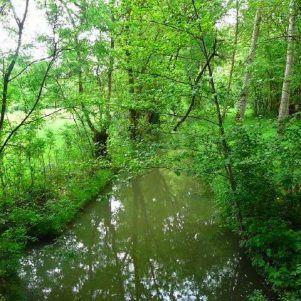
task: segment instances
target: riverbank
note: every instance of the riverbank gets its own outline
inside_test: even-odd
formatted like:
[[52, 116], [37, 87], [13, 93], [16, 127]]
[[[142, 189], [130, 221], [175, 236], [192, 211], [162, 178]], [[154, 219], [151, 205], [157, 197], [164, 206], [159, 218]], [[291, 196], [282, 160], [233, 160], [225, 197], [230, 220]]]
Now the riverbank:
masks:
[[[230, 149], [229, 161], [234, 175], [234, 191], [230, 184], [229, 179], [225, 175], [225, 162], [222, 158], [216, 138], [218, 135], [216, 127], [212, 127], [210, 132], [206, 131], [206, 125], [193, 120], [182, 126], [181, 133], [172, 137], [171, 145], [176, 145], [177, 149], [169, 153], [171, 166], [180, 171], [185, 169], [192, 174], [197, 174], [204, 178], [212, 186], [223, 223], [238, 234], [241, 238], [241, 246], [249, 256], [253, 264], [269, 283], [271, 288], [279, 295], [279, 300], [292, 301], [301, 300], [301, 281], [300, 264], [301, 252], [300, 243], [301, 239], [300, 210], [300, 169], [301, 165], [300, 156], [300, 140], [301, 126], [299, 118], [293, 118], [288, 121], [285, 132], [281, 135], [277, 135], [277, 122], [271, 119], [259, 117], [247, 116], [244, 124], [236, 124], [234, 114], [230, 114], [225, 121], [225, 137]], [[253, 300], [275, 300], [262, 297]], [[188, 135], [192, 132], [198, 134]], [[185, 135], [185, 139], [181, 138]]]
[[[235, 179], [237, 188], [235, 192], [231, 191], [227, 180], [220, 176], [215, 178], [212, 184], [220, 210], [226, 224], [233, 230], [241, 235], [241, 246], [248, 252], [253, 264], [267, 280], [272, 288], [279, 296], [279, 300], [292, 301], [301, 300], [301, 283], [300, 262], [301, 254], [300, 243], [301, 239], [300, 224], [300, 124], [299, 119], [293, 118], [288, 121], [286, 130], [281, 136], [277, 132], [277, 121], [267, 118], [247, 116], [245, 123], [237, 126], [234, 120], [235, 116], [230, 115], [225, 123], [227, 140], [231, 148], [231, 159], [235, 172]], [[238, 205], [237, 209], [232, 206], [234, 199]], [[238, 221], [238, 212], [241, 218], [241, 226]], [[263, 298], [257, 300], [269, 300]]]
[[[7, 215], [5, 221], [7, 228], [0, 237], [0, 252], [1, 256], [0, 275], [0, 301], [1, 295], [6, 295], [6, 281], [15, 274], [18, 267], [18, 262], [28, 244], [43, 239], [56, 236], [64, 230], [67, 224], [73, 220], [77, 213], [99, 194], [102, 189], [108, 184], [111, 179], [113, 174], [111, 170], [107, 169], [101, 169], [99, 170], [90, 170], [64, 182], [56, 185], [52, 185], [52, 190], [48, 187], [47, 191], [45, 190], [38, 196], [36, 191], [35, 198], [32, 191], [30, 206], [27, 202], [21, 207], [7, 209]], [[14, 222], [18, 219], [18, 223]], [[22, 215], [22, 220], [19, 219]]]
[[196, 177], [191, 177], [184, 174], [179, 175], [164, 169], [153, 169], [145, 173], [131, 176], [125, 175], [114, 180], [105, 190], [106, 199], [102, 198], [104, 194], [100, 194], [96, 201], [89, 203], [85, 209], [54, 243], [44, 243], [33, 246], [22, 258], [19, 272], [20, 282], [15, 286], [13, 300], [19, 300], [16, 291], [22, 296], [22, 301], [41, 300], [57, 301], [88, 300], [170, 300], [196, 300], [200, 296], [204, 299], [220, 301], [228, 300], [245, 301], [254, 290], [265, 290], [264, 284], [239, 247], [238, 238], [229, 231], [221, 229], [217, 218], [213, 195], [206, 183]]

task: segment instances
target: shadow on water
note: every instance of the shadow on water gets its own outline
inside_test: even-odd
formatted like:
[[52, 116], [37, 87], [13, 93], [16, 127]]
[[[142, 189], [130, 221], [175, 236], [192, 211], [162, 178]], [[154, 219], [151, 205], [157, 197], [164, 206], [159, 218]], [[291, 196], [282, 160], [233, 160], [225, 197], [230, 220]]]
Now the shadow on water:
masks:
[[22, 260], [19, 274], [22, 284], [21, 289], [24, 300], [107, 300], [121, 301], [126, 300], [206, 300], [211, 301], [246, 300], [249, 293], [256, 289], [263, 289], [262, 281], [251, 267], [239, 248], [237, 238], [219, 228], [214, 219], [214, 207], [212, 195], [200, 181], [184, 175], [178, 176], [170, 172], [156, 169], [146, 174], [135, 178], [128, 182], [116, 181], [109, 190], [110, 196], [108, 200], [100, 200], [91, 204], [72, 226], [54, 244], [35, 246]]

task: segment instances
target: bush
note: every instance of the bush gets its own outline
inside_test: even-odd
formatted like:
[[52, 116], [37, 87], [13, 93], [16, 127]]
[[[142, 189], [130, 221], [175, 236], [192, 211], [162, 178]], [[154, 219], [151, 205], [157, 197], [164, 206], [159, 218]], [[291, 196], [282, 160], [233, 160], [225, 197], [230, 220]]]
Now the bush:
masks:
[[264, 296], [262, 292], [258, 290], [256, 290], [248, 297], [248, 301], [268, 301], [268, 299]]
[[6, 230], [3, 231], [0, 237], [0, 279], [10, 277], [15, 273], [18, 266], [18, 261], [24, 250], [25, 245], [30, 241], [47, 236], [49, 237], [57, 235], [64, 229], [67, 223], [71, 221], [79, 210], [98, 195], [100, 191], [108, 182], [113, 174], [108, 170], [100, 170], [89, 177], [83, 173], [82, 177], [73, 179], [61, 195], [59, 199], [52, 199], [48, 201], [42, 206], [41, 205], [29, 207], [27, 202], [20, 202], [24, 205], [21, 208], [19, 203], [17, 208], [15, 203], [4, 221]]
[[[261, 129], [257, 127], [237, 126], [232, 127], [227, 137], [231, 150], [231, 159], [234, 169], [234, 174], [237, 188], [235, 192], [231, 191], [227, 178], [220, 176], [214, 178], [213, 187], [216, 194], [218, 204], [222, 211], [223, 218], [232, 229], [239, 230], [236, 218], [237, 210], [233, 204], [234, 199], [238, 203], [243, 220], [244, 234], [244, 240], [242, 244], [250, 253], [253, 260], [253, 264], [261, 270], [275, 289], [281, 292], [290, 291], [294, 293], [287, 298], [301, 296], [301, 223], [300, 219], [301, 207], [301, 147], [300, 143], [301, 127], [300, 123], [293, 120], [288, 125], [286, 132], [281, 136], [263, 137]], [[255, 292], [251, 300], [262, 300], [259, 293]]]

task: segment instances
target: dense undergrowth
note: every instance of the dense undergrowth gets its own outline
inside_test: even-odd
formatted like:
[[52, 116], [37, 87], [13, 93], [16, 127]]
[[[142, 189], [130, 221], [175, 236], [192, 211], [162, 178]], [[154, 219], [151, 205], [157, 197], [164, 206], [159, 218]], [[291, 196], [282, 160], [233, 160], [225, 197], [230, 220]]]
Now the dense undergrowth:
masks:
[[[16, 272], [18, 259], [28, 242], [57, 234], [109, 179], [113, 168], [134, 172], [145, 168], [162, 167], [205, 178], [212, 184], [225, 224], [240, 235], [242, 245], [250, 255], [254, 264], [284, 300], [295, 301], [301, 299], [301, 233], [300, 210], [301, 188], [300, 104], [301, 94], [300, 1], [292, 0], [211, 0], [193, 1], [189, 0], [157, 1], [48, 0], [0, 1], [0, 18], [4, 41], [1, 45], [0, 120], [0, 279], [5, 279]], [[255, 292], [252, 301], [264, 299], [259, 292]], [[38, 16], [40, 26], [28, 22]], [[38, 27], [49, 28], [45, 31], [37, 32]], [[263, 118], [253, 118], [250, 113]]]
[[[300, 120], [291, 120], [283, 135], [268, 135], [267, 131], [276, 133], [273, 127], [263, 128], [255, 124], [240, 126], [234, 125], [227, 128], [227, 139], [231, 148], [231, 160], [234, 167], [235, 177], [237, 188], [235, 192], [230, 189], [228, 180], [222, 176], [215, 176], [213, 180], [213, 188], [216, 194], [218, 204], [227, 225], [232, 229], [238, 232], [242, 238], [241, 245], [248, 251], [254, 265], [266, 277], [272, 288], [283, 296], [284, 300], [299, 300], [301, 296], [301, 226], [300, 222], [301, 206], [301, 173], [300, 146], [299, 139], [301, 132]], [[242, 230], [236, 220], [239, 213], [242, 217]], [[209, 169], [210, 165], [204, 161], [202, 165]], [[234, 200], [239, 204], [239, 208], [233, 205]]]
[[[226, 121], [226, 139], [230, 147], [231, 153], [229, 160], [233, 166], [236, 185], [236, 192], [231, 189], [229, 181], [224, 172], [224, 161], [215, 127], [203, 127], [201, 123], [190, 122], [179, 132], [174, 135], [169, 143], [173, 148], [166, 156], [164, 160], [178, 172], [183, 172], [193, 175], [200, 176], [210, 183], [215, 193], [217, 205], [220, 211], [223, 223], [241, 237], [241, 246], [245, 249], [257, 270], [262, 274], [273, 291], [283, 300], [298, 301], [301, 297], [301, 224], [300, 220], [301, 208], [301, 161], [300, 156], [301, 148], [299, 138], [301, 134], [301, 124], [299, 119], [293, 118], [288, 122], [285, 132], [281, 135], [277, 135], [277, 124], [273, 120], [258, 118], [249, 116], [244, 125]], [[250, 300], [269, 300], [256, 291]], [[238, 211], [242, 218], [242, 226], [238, 221]], [[238, 203], [239, 209], [234, 203]]]
[[[105, 169], [89, 171], [89, 174], [83, 173], [70, 180], [62, 186], [49, 188], [42, 192], [49, 194], [46, 202], [42, 204], [39, 198], [35, 199], [32, 193], [24, 197], [23, 204], [19, 203], [12, 206], [8, 203], [2, 203], [1, 208], [2, 234], [0, 238], [0, 251], [1, 257], [0, 276], [2, 279], [0, 286], [5, 296], [6, 292], [6, 279], [11, 279], [15, 274], [18, 267], [18, 261], [28, 243], [31, 243], [39, 239], [47, 239], [52, 238], [60, 234], [65, 228], [68, 223], [73, 220], [77, 213], [90, 201], [96, 198], [99, 193], [110, 180], [112, 175], [112, 171]], [[41, 196], [41, 191], [35, 191], [35, 195]]]
[[[110, 180], [113, 174], [107, 160], [94, 160], [88, 141], [77, 144], [78, 135], [82, 132], [74, 131], [74, 125], [63, 122], [60, 127], [54, 129], [56, 135], [54, 136], [51, 126], [46, 131], [38, 132], [30, 138], [29, 150], [26, 152], [8, 153], [4, 161], [5, 174], [2, 174], [1, 183], [0, 222], [0, 295], [6, 295], [9, 284], [16, 275], [20, 258], [29, 244], [38, 240], [54, 238], [62, 232], [66, 226], [89, 201], [93, 200]], [[20, 145], [20, 150], [24, 147]]]
[[[237, 230], [237, 225], [233, 219], [236, 214], [229, 206], [234, 198], [239, 199], [240, 209], [242, 214], [245, 239], [241, 244], [249, 250], [254, 265], [262, 270], [274, 288], [285, 292], [294, 291], [300, 298], [301, 278], [300, 268], [301, 256], [301, 235], [299, 218], [300, 214], [300, 193], [297, 180], [298, 175], [291, 173], [292, 163], [286, 158], [286, 165], [279, 175], [279, 162], [284, 162], [278, 147], [270, 149], [264, 143], [253, 148], [252, 153], [244, 153], [238, 152], [237, 157], [233, 159], [236, 164], [238, 188], [235, 196], [231, 193], [223, 180], [217, 179], [214, 186], [217, 192], [219, 204], [226, 214], [228, 223]], [[295, 148], [300, 145], [291, 145], [291, 149], [286, 147], [286, 141], [282, 140], [280, 145], [289, 152], [295, 153]], [[273, 164], [266, 158], [273, 156]], [[244, 139], [250, 137], [244, 133]]]
[[40, 197], [43, 192], [48, 194], [47, 200], [43, 204], [39, 198], [35, 198], [33, 194], [25, 195], [23, 200], [18, 201], [18, 206], [11, 206], [12, 204], [8, 202], [1, 204], [1, 211], [2, 231], [0, 249], [1, 247], [1, 268], [0, 266], [1, 277], [6, 277], [14, 273], [17, 266], [17, 261], [27, 243], [39, 239], [43, 239], [56, 236], [64, 229], [68, 222], [72, 220], [79, 210], [83, 208], [90, 200], [94, 199], [109, 181], [112, 175], [110, 170], [103, 169], [99, 170], [90, 171], [89, 174], [83, 173], [65, 183], [64, 186], [48, 188], [42, 191], [35, 191], [34, 194]]

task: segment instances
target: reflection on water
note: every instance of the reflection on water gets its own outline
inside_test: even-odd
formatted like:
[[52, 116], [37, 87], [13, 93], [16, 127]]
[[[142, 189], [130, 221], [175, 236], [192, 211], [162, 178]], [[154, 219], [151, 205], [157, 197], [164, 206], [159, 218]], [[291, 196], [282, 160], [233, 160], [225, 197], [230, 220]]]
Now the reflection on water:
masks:
[[23, 283], [25, 300], [117, 300], [209, 300], [246, 300], [246, 296], [255, 288], [260, 288], [258, 277], [244, 258], [238, 247], [237, 240], [231, 235], [220, 230], [213, 220], [214, 209], [211, 196], [199, 181], [183, 176], [177, 176], [172, 173], [160, 170], [154, 170], [147, 174], [136, 178], [127, 183], [116, 182], [111, 189], [110, 199], [96, 202], [87, 208], [85, 212], [65, 234], [53, 244], [33, 249], [22, 261], [22, 267], [19, 273]]

